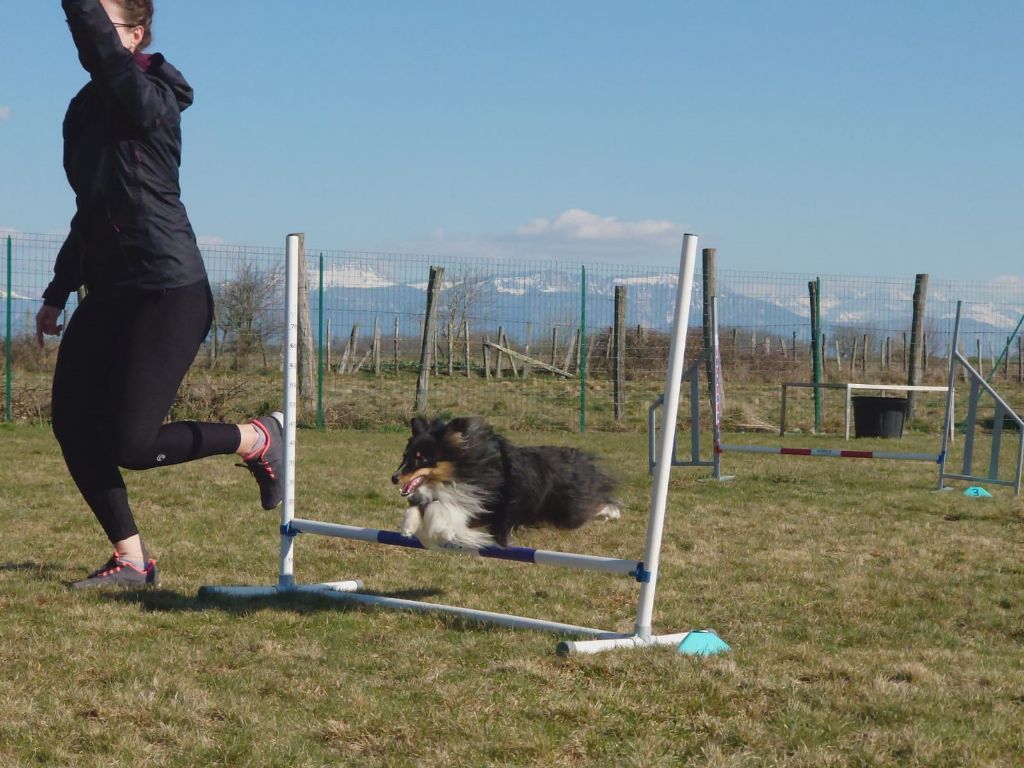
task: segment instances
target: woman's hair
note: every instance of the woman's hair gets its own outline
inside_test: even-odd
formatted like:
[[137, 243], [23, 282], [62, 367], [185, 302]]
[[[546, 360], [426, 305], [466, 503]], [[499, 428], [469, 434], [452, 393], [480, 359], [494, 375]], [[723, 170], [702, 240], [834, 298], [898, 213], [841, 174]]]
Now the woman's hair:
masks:
[[144, 27], [144, 35], [137, 49], [140, 52], [149, 46], [152, 40], [152, 27], [154, 12], [153, 0], [113, 0], [124, 11], [126, 22]]

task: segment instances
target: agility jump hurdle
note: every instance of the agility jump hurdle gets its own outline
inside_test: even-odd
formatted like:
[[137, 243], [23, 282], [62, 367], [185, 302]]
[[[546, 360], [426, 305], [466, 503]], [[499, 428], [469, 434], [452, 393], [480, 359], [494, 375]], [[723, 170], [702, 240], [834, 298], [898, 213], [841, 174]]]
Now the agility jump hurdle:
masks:
[[[941, 450], [933, 454], [891, 451], [861, 451], [841, 449], [815, 448], [796, 448], [780, 446], [760, 446], [722, 443], [720, 424], [724, 398], [721, 371], [717, 297], [713, 297], [711, 307], [712, 341], [712, 353], [714, 360], [712, 385], [714, 418], [713, 420], [714, 478], [721, 480], [730, 478], [723, 475], [721, 469], [721, 456], [725, 453], [764, 453], [810, 457], [837, 458], [877, 459], [900, 461], [923, 461], [940, 464], [942, 460]], [[951, 401], [952, 389], [947, 392], [947, 403]]]
[[[778, 446], [762, 446], [722, 443], [720, 426], [724, 396], [722, 390], [721, 364], [718, 345], [717, 300], [712, 298], [711, 309], [712, 342], [708, 350], [692, 363], [682, 378], [690, 384], [690, 413], [691, 423], [689, 459], [679, 459], [675, 439], [672, 448], [671, 463], [672, 467], [711, 467], [714, 479], [724, 480], [733, 478], [721, 474], [721, 454], [726, 452], [771, 454], [795, 456], [925, 461], [939, 463], [940, 454], [817, 448], [801, 448]], [[710, 460], [701, 458], [700, 407], [699, 390], [700, 372], [709, 358], [715, 363], [712, 367], [713, 455]], [[655, 464], [655, 444], [657, 432], [657, 409], [663, 402], [663, 395], [659, 395], [648, 411], [648, 450], [649, 470], [653, 472]], [[836, 388], [855, 387], [859, 385], [836, 384]], [[940, 389], [946, 392], [946, 387], [928, 389]]]
[[[663, 431], [658, 455], [667, 459], [659, 462], [653, 486], [643, 560], [629, 560], [531, 549], [522, 547], [448, 548], [441, 552], [466, 554], [489, 558], [610, 573], [632, 577], [641, 584], [634, 633], [627, 634], [533, 618], [363, 593], [364, 583], [358, 579], [305, 585], [296, 583], [294, 576], [294, 544], [299, 532], [423, 550], [419, 540], [393, 532], [304, 519], [295, 517], [295, 460], [297, 407], [298, 261], [298, 235], [288, 235], [286, 251], [286, 312], [287, 334], [284, 376], [285, 465], [284, 470], [284, 497], [281, 510], [279, 574], [277, 586], [204, 586], [199, 595], [247, 598], [298, 593], [315, 594], [352, 603], [403, 610], [443, 613], [512, 628], [537, 630], [590, 639], [561, 641], [556, 648], [560, 654], [595, 653], [608, 649], [679, 645], [690, 633], [652, 634], [652, 621], [671, 465], [672, 431]], [[675, 423], [677, 414], [698, 237], [687, 233], [683, 240], [664, 402], [664, 423]]]
[[[677, 459], [674, 439], [672, 450], [671, 466], [712, 466], [713, 478], [720, 480], [733, 479], [721, 472], [721, 456], [725, 453], [753, 453], [811, 457], [871, 459], [932, 462], [938, 466], [939, 478], [938, 487], [943, 490], [946, 479], [978, 481], [1011, 486], [1019, 496], [1024, 466], [1024, 419], [1017, 415], [959, 351], [959, 333], [962, 302], [958, 302], [952, 342], [947, 387], [891, 387], [919, 391], [942, 391], [946, 392], [945, 419], [940, 449], [937, 453], [923, 453], [729, 444], [721, 442], [721, 417], [724, 400], [720, 354], [717, 297], [710, 297], [711, 346], [686, 372], [691, 385], [691, 459], [683, 461]], [[964, 423], [966, 434], [962, 471], [958, 473], [946, 472], [946, 465], [954, 429], [955, 380], [958, 366], [962, 366], [970, 384], [967, 418]], [[995, 405], [988, 475], [973, 474], [973, 452], [977, 428], [977, 413], [980, 397], [983, 393], [992, 396]], [[699, 420], [699, 371], [707, 359], [712, 359], [711, 380], [713, 424], [713, 456], [710, 462], [701, 459]], [[1014, 479], [999, 478], [999, 471], [1002, 431], [1006, 420], [1016, 425], [1020, 439], [1018, 447]], [[649, 464], [654, 467], [653, 444], [657, 429], [656, 406], [660, 401], [660, 397], [648, 412]], [[837, 384], [832, 386], [846, 389], [848, 412], [850, 389], [883, 389], [875, 385]]]

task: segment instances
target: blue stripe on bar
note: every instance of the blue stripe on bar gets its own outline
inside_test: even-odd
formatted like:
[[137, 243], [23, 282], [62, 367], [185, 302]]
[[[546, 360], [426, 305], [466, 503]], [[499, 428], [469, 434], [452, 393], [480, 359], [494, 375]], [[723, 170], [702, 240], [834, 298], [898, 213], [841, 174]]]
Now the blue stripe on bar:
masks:
[[[475, 550], [468, 548], [457, 548], [470, 553], [475, 553], [482, 557], [507, 560], [528, 563], [535, 563], [536, 549], [521, 547], [506, 547], [490, 546]], [[378, 543], [418, 549], [426, 549], [416, 537], [407, 537], [397, 532], [378, 530], [375, 535]]]
[[423, 545], [416, 538], [403, 536], [401, 533], [379, 530], [377, 533], [377, 539], [378, 543], [400, 546], [409, 548], [424, 549]]

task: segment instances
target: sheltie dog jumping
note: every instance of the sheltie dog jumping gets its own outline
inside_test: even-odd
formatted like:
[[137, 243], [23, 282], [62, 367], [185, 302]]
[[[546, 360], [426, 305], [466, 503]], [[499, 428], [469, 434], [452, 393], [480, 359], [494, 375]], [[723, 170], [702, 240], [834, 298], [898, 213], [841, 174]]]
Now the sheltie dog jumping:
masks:
[[608, 520], [620, 518], [618, 503], [613, 496], [616, 482], [599, 468], [594, 457], [575, 448], [550, 446], [518, 447], [496, 434], [487, 422], [477, 417], [428, 421], [415, 417], [411, 422], [412, 435], [405, 448], [401, 464], [391, 478], [408, 502], [400, 532], [405, 536], [416, 536], [425, 548], [478, 548], [508, 545], [510, 534], [518, 528], [548, 526], [560, 529], [576, 529], [591, 520]]

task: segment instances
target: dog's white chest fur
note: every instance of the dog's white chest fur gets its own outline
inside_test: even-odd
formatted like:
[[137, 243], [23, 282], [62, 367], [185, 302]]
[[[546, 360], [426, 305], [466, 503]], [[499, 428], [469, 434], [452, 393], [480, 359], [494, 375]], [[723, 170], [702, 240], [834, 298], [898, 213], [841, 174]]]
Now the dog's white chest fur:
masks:
[[483, 515], [486, 511], [479, 494], [473, 487], [465, 484], [450, 484], [440, 485], [431, 484], [422, 486], [409, 499], [413, 502], [405, 511], [400, 532], [405, 536], [416, 536], [427, 549], [442, 549], [454, 546], [476, 549], [496, 544], [493, 537], [483, 529], [469, 527], [473, 520]]

